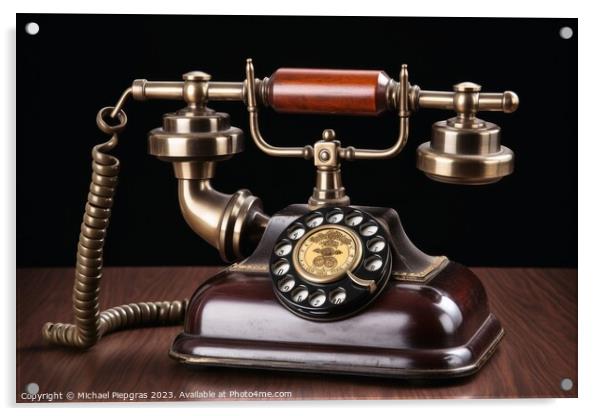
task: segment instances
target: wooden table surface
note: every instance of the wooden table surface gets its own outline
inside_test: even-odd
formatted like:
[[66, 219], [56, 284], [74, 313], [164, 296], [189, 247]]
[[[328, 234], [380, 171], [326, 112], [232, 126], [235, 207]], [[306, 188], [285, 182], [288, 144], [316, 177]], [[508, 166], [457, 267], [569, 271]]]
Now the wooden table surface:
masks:
[[[495, 268], [473, 268], [487, 289], [491, 308], [501, 321], [507, 333], [496, 353], [479, 373], [464, 379], [448, 381], [422, 382], [347, 376], [217, 368], [194, 369], [183, 366], [170, 359], [167, 354], [171, 341], [180, 331], [180, 327], [145, 328], [110, 334], [91, 350], [84, 352], [49, 346], [42, 342], [40, 330], [45, 321], [72, 322], [70, 304], [73, 269], [18, 269], [17, 277], [17, 402], [29, 402], [23, 393], [29, 383], [37, 383], [40, 393], [55, 393], [55, 401], [69, 401], [68, 393], [85, 393], [99, 401], [127, 401], [137, 392], [149, 400], [165, 399], [220, 400], [270, 400], [259, 396], [282, 394], [290, 396], [284, 400], [336, 399], [494, 398], [529, 397], [577, 397], [577, 269]], [[183, 267], [179, 268], [107, 268], [103, 278], [101, 297], [102, 309], [134, 301], [179, 299], [189, 297], [200, 283], [217, 272], [218, 268]], [[561, 381], [569, 377], [574, 383], [569, 392], [561, 390]]]

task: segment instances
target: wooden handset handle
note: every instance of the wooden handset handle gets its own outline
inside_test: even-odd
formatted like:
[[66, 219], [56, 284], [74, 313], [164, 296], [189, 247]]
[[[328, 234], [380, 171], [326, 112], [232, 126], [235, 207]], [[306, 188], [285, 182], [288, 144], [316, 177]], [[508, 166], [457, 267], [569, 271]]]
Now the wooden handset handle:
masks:
[[374, 70], [347, 70], [282, 68], [274, 72], [267, 82], [267, 102], [276, 112], [291, 113], [337, 114], [376, 116], [387, 109], [387, 90], [392, 80], [384, 71]]

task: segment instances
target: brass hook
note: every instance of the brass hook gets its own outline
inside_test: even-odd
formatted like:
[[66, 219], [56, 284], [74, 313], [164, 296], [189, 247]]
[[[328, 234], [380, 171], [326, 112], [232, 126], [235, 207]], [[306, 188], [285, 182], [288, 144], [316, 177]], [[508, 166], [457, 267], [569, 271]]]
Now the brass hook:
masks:
[[128, 87], [122, 94], [110, 115], [111, 118], [116, 118], [120, 111], [121, 111], [127, 100], [132, 94], [132, 87]]
[[399, 132], [397, 140], [391, 147], [384, 149], [356, 149], [352, 147], [340, 148], [340, 157], [347, 160], [387, 159], [397, 156], [403, 149], [407, 142], [409, 134], [409, 118], [410, 114], [409, 105], [409, 78], [407, 64], [401, 65], [399, 86], [397, 90], [397, 101], [399, 120]]
[[256, 90], [254, 74], [254, 69], [252, 59], [248, 58], [246, 62], [246, 98], [247, 108], [249, 115], [250, 132], [253, 139], [258, 148], [270, 156], [283, 157], [300, 157], [309, 160], [313, 158], [313, 149], [311, 145], [303, 147], [279, 147], [271, 145], [265, 141], [260, 132], [259, 127], [258, 112], [256, 104]]

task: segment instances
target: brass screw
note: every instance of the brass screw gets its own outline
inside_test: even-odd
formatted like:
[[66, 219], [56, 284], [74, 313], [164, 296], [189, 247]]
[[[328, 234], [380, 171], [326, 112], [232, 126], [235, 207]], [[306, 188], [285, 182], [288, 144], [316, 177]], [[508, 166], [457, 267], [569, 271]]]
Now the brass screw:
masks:
[[321, 150], [319, 154], [319, 159], [323, 162], [327, 162], [330, 158], [330, 152], [329, 152], [326, 150]]

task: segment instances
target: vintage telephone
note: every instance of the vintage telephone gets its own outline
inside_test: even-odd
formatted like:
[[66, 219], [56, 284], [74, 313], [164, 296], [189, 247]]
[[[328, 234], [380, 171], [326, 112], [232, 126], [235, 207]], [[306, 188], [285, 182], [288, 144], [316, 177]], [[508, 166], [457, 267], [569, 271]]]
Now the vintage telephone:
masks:
[[[341, 160], [388, 159], [400, 153], [408, 140], [410, 115], [422, 108], [455, 110], [457, 116], [433, 124], [431, 141], [419, 146], [417, 166], [431, 178], [443, 182], [474, 185], [492, 183], [513, 172], [513, 152], [500, 144], [500, 127], [475, 117], [478, 110], [512, 112], [518, 108], [518, 96], [512, 92], [482, 93], [478, 84], [466, 82], [455, 85], [453, 92], [427, 91], [409, 83], [407, 65], [402, 65], [398, 82], [375, 70], [280, 69], [264, 80], [255, 79], [252, 61], [248, 59], [245, 82], [215, 82], [204, 72], [185, 73], [183, 82], [152, 82], [136, 79], [114, 106], [100, 109], [96, 123], [111, 139], [93, 148], [93, 174], [79, 239], [73, 296], [74, 324], [46, 323], [42, 336], [51, 343], [89, 349], [106, 333], [130, 326], [184, 324], [183, 332], [174, 340], [169, 355], [182, 363], [205, 366], [228, 366], [418, 378], [463, 376], [477, 371], [494, 351], [504, 333], [496, 317], [489, 311], [486, 294], [478, 278], [468, 269], [443, 257], [432, 257], [419, 251], [405, 235], [397, 213], [389, 208], [352, 206], [341, 181]], [[106, 153], [115, 147], [127, 120], [123, 107], [129, 96], [137, 100], [156, 99], [184, 100], [187, 107], [163, 117], [163, 126], [149, 132], [149, 153], [173, 164], [178, 183], [180, 208], [193, 231], [217, 248], [225, 261], [234, 263], [201, 285], [190, 300], [131, 303], [100, 312], [99, 301], [103, 247], [117, 181], [119, 160]], [[248, 108], [251, 138], [268, 156], [303, 158], [314, 162], [317, 172], [316, 184], [307, 204], [292, 204], [270, 217], [262, 211], [261, 201], [245, 189], [229, 195], [216, 191], [211, 184], [216, 165], [243, 151], [243, 131], [231, 125], [229, 115], [209, 109], [208, 101], [241, 100]], [[387, 111], [397, 111], [400, 125], [396, 143], [382, 150], [344, 147], [332, 130], [324, 130], [321, 139], [303, 147], [274, 147], [259, 132], [258, 105], [289, 113], [377, 115]]]

